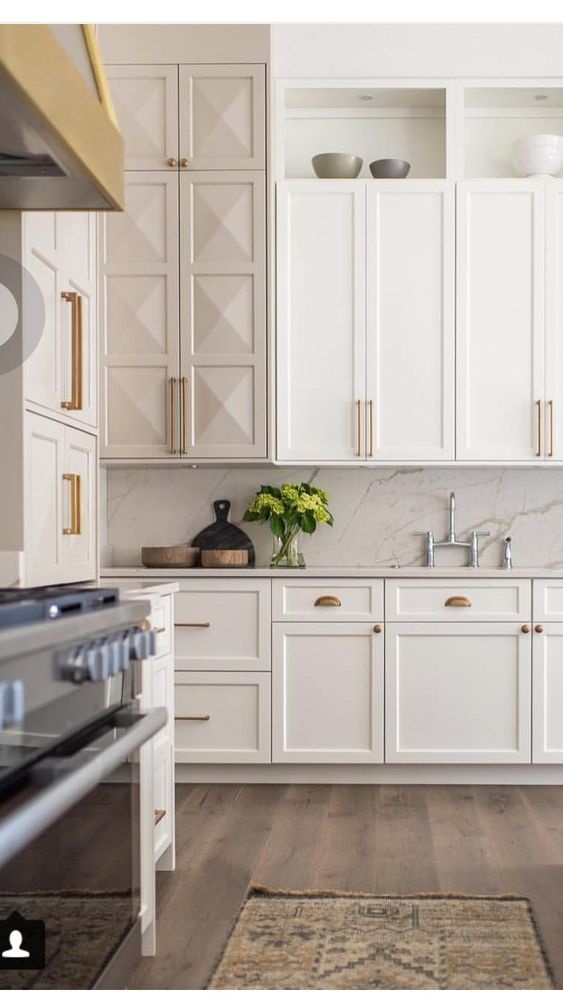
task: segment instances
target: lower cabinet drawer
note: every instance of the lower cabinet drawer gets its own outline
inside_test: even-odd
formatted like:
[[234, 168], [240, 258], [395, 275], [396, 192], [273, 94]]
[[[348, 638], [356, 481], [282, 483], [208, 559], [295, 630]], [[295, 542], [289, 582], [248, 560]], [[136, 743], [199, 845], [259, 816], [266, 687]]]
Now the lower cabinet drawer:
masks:
[[208, 580], [182, 580], [175, 601], [175, 657], [176, 671], [225, 671], [270, 670], [271, 585], [269, 580], [219, 579]]
[[254, 672], [177, 672], [175, 676], [175, 763], [269, 763], [271, 759], [270, 708], [270, 674]]
[[450, 579], [442, 578], [387, 580], [385, 586], [386, 622], [415, 621], [426, 621], [439, 623], [477, 621], [528, 621], [531, 616], [531, 587], [529, 579], [473, 579], [468, 577]]

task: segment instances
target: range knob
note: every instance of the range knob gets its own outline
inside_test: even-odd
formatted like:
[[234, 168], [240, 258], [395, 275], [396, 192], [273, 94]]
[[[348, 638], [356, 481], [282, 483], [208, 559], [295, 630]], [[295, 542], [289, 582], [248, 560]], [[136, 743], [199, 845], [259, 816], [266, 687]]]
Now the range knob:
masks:
[[133, 661], [140, 661], [152, 657], [156, 651], [156, 637], [153, 630], [148, 630], [135, 629], [130, 636], [130, 656]]
[[22, 681], [0, 681], [0, 731], [8, 726], [21, 724], [24, 718], [25, 708], [24, 685]]

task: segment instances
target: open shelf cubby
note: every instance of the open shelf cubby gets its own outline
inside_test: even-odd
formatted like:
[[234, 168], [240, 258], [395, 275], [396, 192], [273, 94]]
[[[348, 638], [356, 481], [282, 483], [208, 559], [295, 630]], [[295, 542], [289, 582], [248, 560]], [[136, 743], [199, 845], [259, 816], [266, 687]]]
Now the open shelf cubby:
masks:
[[488, 177], [507, 178], [518, 176], [512, 164], [512, 142], [523, 135], [538, 133], [563, 134], [563, 87], [545, 87], [538, 85], [534, 86], [473, 87], [466, 86], [464, 92], [464, 122], [463, 175], [467, 178], [484, 178]]
[[314, 178], [311, 160], [315, 154], [325, 152], [345, 152], [361, 156], [364, 162], [360, 177], [370, 177], [369, 163], [376, 159], [394, 157], [411, 162], [410, 178], [442, 178], [446, 176], [446, 90], [441, 87], [390, 87], [357, 85], [337, 87], [286, 87], [284, 91], [283, 158], [280, 174], [288, 178]]

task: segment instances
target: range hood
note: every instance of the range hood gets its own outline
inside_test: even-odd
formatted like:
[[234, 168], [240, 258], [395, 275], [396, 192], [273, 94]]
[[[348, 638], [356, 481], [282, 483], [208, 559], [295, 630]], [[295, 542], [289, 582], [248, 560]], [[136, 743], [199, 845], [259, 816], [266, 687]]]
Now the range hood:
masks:
[[124, 204], [123, 181], [123, 141], [118, 128], [93, 28], [87, 25], [40, 25], [2, 24], [0, 28], [0, 209], [122, 210]]

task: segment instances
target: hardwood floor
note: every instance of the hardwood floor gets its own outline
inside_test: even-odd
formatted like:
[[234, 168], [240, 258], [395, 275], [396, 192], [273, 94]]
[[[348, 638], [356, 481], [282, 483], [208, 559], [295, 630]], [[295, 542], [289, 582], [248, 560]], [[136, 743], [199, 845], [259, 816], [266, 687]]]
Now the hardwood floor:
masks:
[[196, 989], [204, 987], [251, 881], [287, 889], [328, 888], [379, 893], [445, 892], [522, 894], [532, 901], [544, 943], [560, 988], [563, 979], [563, 787], [458, 786], [238, 785], [177, 785], [177, 871], [157, 874], [158, 914], [158, 956], [143, 960], [131, 984], [131, 988]]

